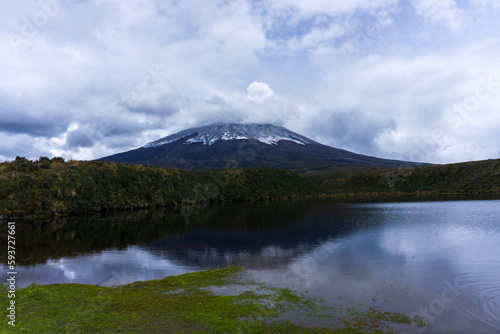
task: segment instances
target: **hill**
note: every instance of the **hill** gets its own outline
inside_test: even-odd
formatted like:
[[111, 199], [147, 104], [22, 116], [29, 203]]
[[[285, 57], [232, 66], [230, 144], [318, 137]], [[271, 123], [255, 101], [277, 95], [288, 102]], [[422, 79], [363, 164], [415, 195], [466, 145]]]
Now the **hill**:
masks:
[[230, 201], [263, 201], [320, 196], [346, 197], [351, 195], [410, 194], [500, 194], [500, 159], [447, 165], [363, 171], [359, 170], [308, 173], [304, 175], [285, 170], [248, 168], [242, 169], [226, 169], [201, 172], [195, 172], [146, 166], [104, 162], [72, 161], [66, 162], [60, 158], [41, 158], [37, 162], [18, 157], [15, 161], [0, 164], [0, 214], [12, 217], [42, 217], [119, 210], [175, 206], [181, 206], [186, 219], [208, 203]]
[[16, 217], [56, 216], [63, 214], [71, 214], [130, 209], [172, 206], [201, 203], [228, 201], [246, 201], [284, 199], [301, 196], [315, 195], [319, 193], [315, 186], [305, 177], [289, 171], [253, 169], [222, 170], [206, 172], [193, 172], [155, 167], [99, 162], [75, 161], [64, 162], [61, 158], [42, 158], [36, 162], [19, 157], [14, 161], [0, 164], [0, 214]]
[[500, 159], [490, 160], [422, 167], [364, 171], [343, 171], [310, 174], [309, 178], [322, 190], [331, 194], [390, 193], [425, 193], [442, 194], [446, 193], [461, 194], [500, 193]]

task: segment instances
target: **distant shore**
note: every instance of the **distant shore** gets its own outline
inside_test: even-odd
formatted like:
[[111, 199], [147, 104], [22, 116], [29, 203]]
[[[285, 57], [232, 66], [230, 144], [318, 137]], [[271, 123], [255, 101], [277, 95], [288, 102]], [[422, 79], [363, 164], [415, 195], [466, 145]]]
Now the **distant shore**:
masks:
[[43, 158], [33, 161], [18, 157], [14, 162], [0, 163], [0, 214], [13, 218], [43, 218], [88, 213], [175, 206], [186, 206], [185, 214], [189, 215], [199, 207], [209, 203], [243, 201], [267, 201], [306, 198], [331, 198], [335, 199], [364, 198], [395, 198], [448, 195], [474, 195], [495, 196], [500, 194], [500, 159], [447, 165], [368, 170], [360, 170], [298, 173], [276, 169], [226, 169], [203, 172], [193, 172], [155, 167], [104, 162], [72, 161], [65, 162], [62, 158]]

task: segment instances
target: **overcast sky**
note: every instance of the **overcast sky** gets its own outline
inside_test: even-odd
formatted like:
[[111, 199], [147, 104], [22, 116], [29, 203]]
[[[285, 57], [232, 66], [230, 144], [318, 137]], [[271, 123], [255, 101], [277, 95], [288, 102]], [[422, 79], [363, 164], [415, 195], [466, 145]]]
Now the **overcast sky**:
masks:
[[500, 0], [139, 0], [17, 0], [0, 2], [0, 160], [13, 160], [17, 155], [33, 159], [43, 156], [62, 156], [68, 159], [91, 159], [135, 148], [188, 127], [223, 121], [270, 123], [283, 126], [328, 145], [378, 157], [441, 163], [500, 158]]

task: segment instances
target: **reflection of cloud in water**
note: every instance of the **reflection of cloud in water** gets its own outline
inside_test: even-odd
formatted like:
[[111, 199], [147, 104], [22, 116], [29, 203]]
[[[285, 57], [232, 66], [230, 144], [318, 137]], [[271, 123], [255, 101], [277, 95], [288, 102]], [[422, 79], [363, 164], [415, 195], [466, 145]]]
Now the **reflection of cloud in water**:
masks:
[[65, 267], [65, 263], [63, 259], [58, 259], [60, 260], [48, 260], [47, 263], [48, 266], [59, 269], [60, 270], [64, 273], [64, 277], [69, 280], [74, 280], [76, 275], [74, 270], [67, 270]]
[[493, 331], [494, 330], [500, 331], [500, 271], [486, 270], [480, 273], [459, 275], [457, 278], [459, 288], [464, 294], [463, 298], [464, 302], [460, 306], [459, 311], [469, 318], [473, 318], [478, 325], [485, 329]]
[[[366, 306], [379, 306], [411, 314], [426, 310], [437, 326], [473, 333], [489, 333], [500, 328], [500, 246], [499, 242], [500, 226], [498, 207], [494, 208], [489, 202], [478, 202], [467, 205], [463, 203], [426, 203], [420, 216], [418, 210], [410, 214], [403, 209], [406, 204], [390, 204], [394, 220], [383, 226], [357, 232], [343, 239], [333, 240], [304, 254], [289, 264], [275, 270], [249, 270], [252, 276], [280, 286], [294, 286], [302, 290], [308, 290], [311, 295], [327, 299], [332, 305], [342, 307], [362, 304]], [[460, 290], [457, 299], [449, 303], [442, 302], [443, 294], [449, 298], [451, 285]], [[316, 255], [317, 249], [326, 247], [332, 251], [326, 258]], [[440, 205], [449, 206], [443, 215], [439, 213]], [[474, 218], [474, 211], [479, 212], [478, 216]]]
[[179, 263], [183, 263], [188, 266], [196, 266], [199, 270], [203, 269], [238, 266], [244, 266], [248, 268], [263, 269], [275, 267], [288, 263], [298, 256], [299, 251], [295, 249], [284, 249], [279, 246], [272, 246], [264, 249], [252, 252], [242, 251], [223, 250], [212, 248], [199, 248], [183, 252], [166, 250], [152, 252], [155, 254], [173, 259]]
[[361, 232], [348, 238], [327, 241], [296, 258], [282, 267], [274, 270], [249, 270], [252, 275], [277, 285], [292, 287], [293, 286], [316, 293], [320, 297], [334, 299], [343, 295], [353, 300], [358, 296], [363, 300], [367, 295], [376, 296], [384, 286], [384, 280], [389, 280], [395, 268], [400, 268], [406, 264], [407, 260], [404, 254], [392, 252], [380, 246], [380, 235], [373, 233], [365, 233]]
[[[39, 265], [28, 267], [19, 267], [18, 272], [19, 286], [27, 286], [34, 280], [37, 284], [64, 283], [74, 283], [97, 284], [104, 282], [109, 278], [118, 275], [121, 283], [130, 283], [135, 281], [139, 281], [163, 278], [167, 276], [178, 275], [184, 273], [194, 271], [198, 269], [184, 266], [162, 257], [159, 257], [147, 251], [135, 247], [131, 247], [125, 250], [107, 251], [90, 255], [82, 255], [72, 258], [63, 258], [56, 260], [50, 260], [44, 265]], [[25, 277], [29, 277], [29, 282], [22, 281]]]

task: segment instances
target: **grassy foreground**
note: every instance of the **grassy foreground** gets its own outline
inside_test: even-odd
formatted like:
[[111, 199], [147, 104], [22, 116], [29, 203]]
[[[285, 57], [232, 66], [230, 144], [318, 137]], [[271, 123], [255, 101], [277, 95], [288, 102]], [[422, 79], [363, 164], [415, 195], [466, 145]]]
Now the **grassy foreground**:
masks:
[[[196, 332], [211, 333], [393, 333], [388, 327], [396, 324], [411, 332], [425, 325], [420, 319], [412, 319], [402, 314], [385, 312], [371, 308], [367, 311], [334, 309], [323, 306], [321, 301], [297, 295], [290, 290], [268, 287], [261, 283], [245, 281], [238, 273], [241, 268], [229, 268], [187, 274], [174, 277], [113, 287], [75, 284], [33, 285], [16, 292], [16, 327], [8, 326], [5, 315], [0, 328], [2, 333], [188, 333]], [[0, 300], [4, 314], [8, 295], [2, 291]], [[222, 293], [225, 288], [233, 292]]]

